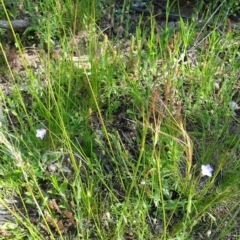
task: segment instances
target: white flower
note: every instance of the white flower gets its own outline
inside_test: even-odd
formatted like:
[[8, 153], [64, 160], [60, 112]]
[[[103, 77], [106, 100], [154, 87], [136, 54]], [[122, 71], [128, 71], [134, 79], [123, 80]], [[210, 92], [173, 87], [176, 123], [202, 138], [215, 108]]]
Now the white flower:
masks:
[[203, 177], [204, 176], [212, 177], [213, 168], [208, 164], [209, 165], [202, 165], [201, 167]]
[[43, 139], [45, 136], [47, 131], [45, 130], [47, 129], [42, 128], [40, 129], [36, 129], [36, 137]]

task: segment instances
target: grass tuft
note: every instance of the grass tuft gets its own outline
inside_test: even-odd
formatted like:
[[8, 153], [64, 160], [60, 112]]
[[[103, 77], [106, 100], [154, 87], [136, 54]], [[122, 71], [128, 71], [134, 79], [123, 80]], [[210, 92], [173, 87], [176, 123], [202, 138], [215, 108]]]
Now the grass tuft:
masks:
[[[201, 21], [179, 19], [178, 25], [168, 24], [160, 25], [157, 16], [150, 14], [147, 19], [142, 15], [132, 32], [133, 23], [125, 16], [131, 7], [125, 0], [119, 17], [122, 27], [111, 31], [101, 27], [101, 21], [110, 20], [115, 15], [102, 16], [112, 8], [102, 1], [57, 1], [49, 0], [35, 4], [23, 0], [26, 11], [37, 16], [25, 33], [19, 33], [11, 26], [11, 40], [0, 44], [3, 65], [0, 69], [0, 78], [9, 80], [2, 85], [0, 110], [1, 178], [0, 209], [7, 211], [12, 217], [3, 223], [0, 215], [1, 240], [8, 236], [12, 239], [193, 239], [199, 238], [224, 239], [231, 234], [239, 235], [239, 170], [239, 109], [232, 109], [228, 106], [233, 100], [239, 107], [239, 23], [234, 25], [228, 20], [224, 3], [216, 6], [215, 11], [208, 10]], [[212, 177], [204, 176], [201, 170], [202, 165], [210, 165], [213, 170]], [[181, 2], [177, 4], [167, 1], [167, 12], [176, 9], [180, 13]], [[12, 17], [11, 12], [1, 1], [5, 16], [10, 23]], [[16, 16], [22, 12], [17, 8]]]

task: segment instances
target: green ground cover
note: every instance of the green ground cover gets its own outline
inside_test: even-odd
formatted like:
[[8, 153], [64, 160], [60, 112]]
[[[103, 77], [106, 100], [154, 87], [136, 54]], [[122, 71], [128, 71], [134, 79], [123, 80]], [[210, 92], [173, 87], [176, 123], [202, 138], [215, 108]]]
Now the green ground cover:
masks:
[[[180, 19], [176, 25], [167, 23], [162, 27], [153, 15], [148, 16], [149, 26], [141, 16], [133, 35], [128, 32], [130, 24], [112, 26], [115, 17], [124, 22], [124, 10], [114, 17], [112, 1], [69, 0], [63, 1], [51, 0], [32, 2], [26, 0], [10, 8], [1, 1], [1, 19], [31, 18], [31, 25], [25, 30], [1, 30], [0, 77], [1, 88], [0, 125], [0, 204], [13, 214], [13, 218], [0, 224], [1, 239], [180, 239], [227, 239], [230, 235], [235, 239], [239, 239], [240, 209], [239, 195], [240, 131], [240, 86], [239, 23], [229, 20], [228, 13], [236, 13], [230, 4], [213, 5], [217, 11], [207, 9], [205, 4], [193, 5], [194, 13], [203, 11], [201, 22], [193, 17], [189, 20]], [[167, 1], [169, 11], [178, 9], [181, 5]]]

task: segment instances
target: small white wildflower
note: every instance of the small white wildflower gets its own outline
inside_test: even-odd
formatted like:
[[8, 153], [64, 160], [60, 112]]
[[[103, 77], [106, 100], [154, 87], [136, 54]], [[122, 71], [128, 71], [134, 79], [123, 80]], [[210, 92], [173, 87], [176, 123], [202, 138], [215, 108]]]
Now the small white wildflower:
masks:
[[208, 164], [209, 165], [202, 165], [201, 167], [203, 177], [204, 176], [212, 177], [213, 168]]
[[39, 138], [43, 139], [45, 136], [47, 132], [46, 129], [42, 128], [40, 129], [36, 129], [36, 137]]

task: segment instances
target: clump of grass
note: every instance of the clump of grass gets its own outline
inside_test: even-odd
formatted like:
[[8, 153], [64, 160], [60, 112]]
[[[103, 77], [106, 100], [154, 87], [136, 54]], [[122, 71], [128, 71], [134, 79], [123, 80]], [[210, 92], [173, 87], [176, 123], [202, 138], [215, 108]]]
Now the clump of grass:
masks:
[[[85, 43], [87, 56], [87, 64], [79, 63], [81, 59], [81, 43], [70, 45], [71, 36], [77, 37], [78, 27], [94, 26], [95, 6], [93, 2], [78, 0], [73, 6], [69, 2], [58, 7], [51, 2], [50, 6], [54, 11], [65, 10], [62, 14], [53, 16], [57, 19], [55, 31], [50, 31], [50, 21], [42, 27], [47, 45], [46, 52], [40, 55], [42, 71], [39, 75], [25, 64], [26, 78], [19, 80], [8, 64], [12, 78], [10, 95], [1, 94], [2, 114], [2, 123], [0, 135], [2, 164], [0, 170], [3, 180], [1, 186], [18, 197], [21, 207], [11, 208], [5, 200], [6, 196], [2, 194], [0, 203], [10, 211], [16, 220], [12, 237], [20, 233], [27, 239], [43, 239], [47, 236], [52, 239], [67, 239], [68, 234], [77, 239], [124, 239], [130, 237], [136, 239], [189, 239], [198, 236], [213, 236], [219, 239], [238, 229], [232, 229], [232, 224], [225, 224], [231, 214], [237, 227], [237, 214], [233, 215], [237, 205], [233, 203], [238, 195], [239, 149], [239, 132], [230, 130], [237, 126], [228, 104], [233, 98], [238, 101], [238, 53], [236, 49], [236, 33], [220, 29], [218, 19], [211, 16], [215, 21], [211, 30], [206, 31], [204, 24], [200, 30], [198, 23], [190, 23], [180, 20], [180, 29], [164, 29], [156, 36], [156, 23], [153, 17], [150, 35], [146, 37], [146, 32], [138, 27], [136, 35], [130, 39], [127, 49], [116, 49], [115, 43], [106, 36], [100, 41], [99, 33], [91, 28]], [[64, 17], [74, 5], [86, 14], [81, 23], [76, 23], [81, 14], [76, 9], [70, 23], [64, 23]], [[201, 174], [201, 166], [210, 164], [213, 169], [213, 174], [210, 178]], [[226, 213], [217, 207], [231, 204], [228, 217], [221, 218]], [[42, 139], [36, 137], [36, 129], [43, 129], [46, 135], [42, 135]], [[54, 46], [57, 42], [60, 47], [59, 54], [54, 57]], [[14, 37], [24, 62], [21, 45], [15, 35]], [[74, 62], [74, 54], [78, 55], [78, 63]], [[6, 228], [4, 234], [9, 234], [10, 230]], [[45, 4], [41, 11], [46, 12]], [[22, 89], [22, 80], [26, 87]], [[68, 26], [73, 26], [70, 32]]]

